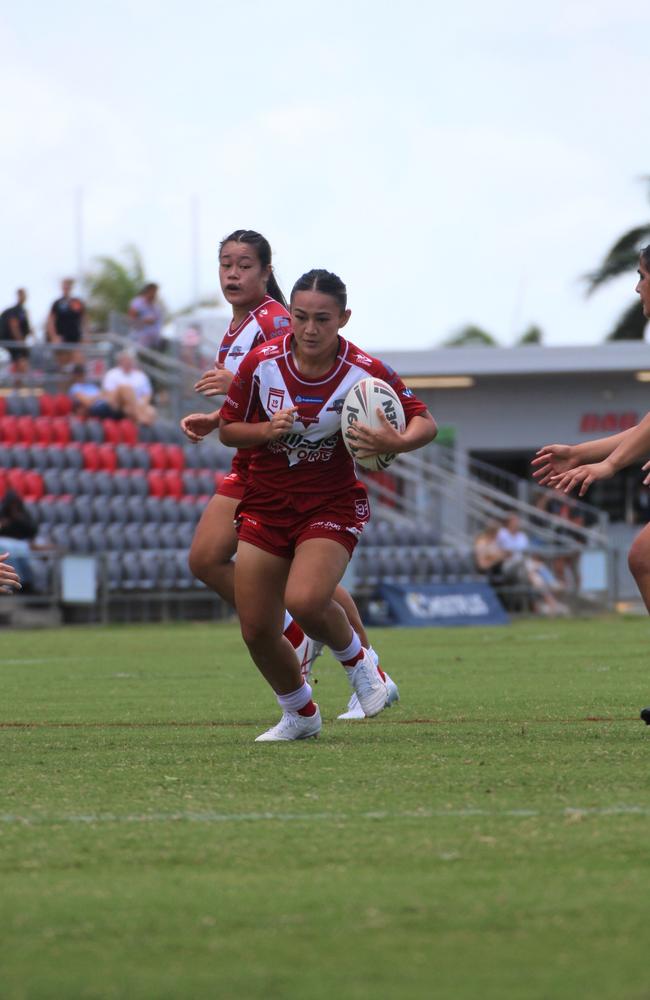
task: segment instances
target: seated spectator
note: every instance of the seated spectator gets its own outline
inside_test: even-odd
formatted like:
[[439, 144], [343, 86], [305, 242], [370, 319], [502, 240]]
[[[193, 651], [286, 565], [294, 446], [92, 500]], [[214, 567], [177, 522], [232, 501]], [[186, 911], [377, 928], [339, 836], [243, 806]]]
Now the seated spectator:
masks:
[[[14, 374], [23, 374], [28, 371], [29, 361], [29, 349], [24, 346], [25, 339], [31, 334], [29, 319], [24, 304], [28, 296], [24, 289], [17, 289], [17, 303], [0, 313], [0, 341], [5, 341], [13, 364]], [[17, 346], [12, 346], [14, 341]]]
[[164, 346], [162, 335], [163, 312], [157, 297], [159, 286], [154, 283], [148, 283], [131, 302], [128, 312], [132, 325], [134, 342], [139, 346], [160, 351]]
[[30, 587], [33, 581], [33, 575], [30, 562], [31, 542], [36, 537], [38, 530], [35, 520], [29, 513], [20, 495], [12, 490], [7, 490], [0, 504], [0, 550], [12, 559], [15, 569], [26, 588]]
[[0, 594], [5, 593], [11, 593], [15, 590], [21, 589], [20, 579], [14, 567], [5, 561], [9, 558], [9, 552], [0, 554]]
[[137, 365], [134, 355], [129, 351], [122, 351], [117, 358], [118, 364], [107, 372], [102, 383], [102, 396], [114, 409], [119, 410], [138, 423], [148, 425], [156, 420], [156, 411], [151, 401], [153, 392], [151, 383], [148, 377]]
[[528, 537], [521, 528], [518, 516], [513, 514], [508, 517], [505, 525], [499, 526], [498, 522], [489, 522], [485, 529], [476, 538], [474, 544], [475, 560], [478, 569], [486, 574], [489, 582], [498, 590], [502, 590], [507, 603], [512, 605], [511, 596], [518, 605], [517, 596], [524, 598], [524, 602], [530, 602], [534, 611], [539, 614], [554, 615], [566, 614], [569, 610], [556, 599], [555, 591], [562, 589], [548, 569], [539, 559], [524, 554], [528, 547]]
[[119, 419], [125, 416], [125, 412], [112, 406], [105, 396], [98, 384], [87, 378], [84, 365], [78, 364], [73, 367], [73, 376], [76, 380], [69, 388], [68, 393], [71, 398], [73, 406], [73, 412], [80, 416], [87, 416], [100, 418]]

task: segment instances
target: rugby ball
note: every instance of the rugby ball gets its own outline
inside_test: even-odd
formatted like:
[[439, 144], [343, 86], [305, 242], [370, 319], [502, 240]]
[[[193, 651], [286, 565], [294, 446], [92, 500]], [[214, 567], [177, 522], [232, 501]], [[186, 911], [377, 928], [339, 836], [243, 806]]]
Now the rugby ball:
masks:
[[373, 429], [379, 428], [381, 424], [376, 411], [380, 408], [392, 426], [401, 433], [406, 425], [403, 407], [397, 394], [389, 384], [379, 378], [367, 377], [352, 387], [345, 398], [341, 414], [341, 425], [344, 443], [348, 451], [359, 465], [369, 470], [378, 471], [387, 469], [395, 459], [396, 454], [385, 454], [359, 459], [356, 454], [357, 448], [348, 438], [347, 433], [350, 427], [359, 422]]

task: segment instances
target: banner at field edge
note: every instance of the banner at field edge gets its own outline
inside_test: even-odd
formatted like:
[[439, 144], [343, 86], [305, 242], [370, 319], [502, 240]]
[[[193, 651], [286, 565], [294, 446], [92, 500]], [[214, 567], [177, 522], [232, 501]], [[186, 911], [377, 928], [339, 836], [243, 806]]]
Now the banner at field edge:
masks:
[[508, 624], [509, 619], [494, 591], [486, 582], [463, 582], [455, 584], [392, 584], [384, 583], [380, 585], [380, 595], [386, 601], [394, 624], [413, 627], [432, 626], [499, 625]]

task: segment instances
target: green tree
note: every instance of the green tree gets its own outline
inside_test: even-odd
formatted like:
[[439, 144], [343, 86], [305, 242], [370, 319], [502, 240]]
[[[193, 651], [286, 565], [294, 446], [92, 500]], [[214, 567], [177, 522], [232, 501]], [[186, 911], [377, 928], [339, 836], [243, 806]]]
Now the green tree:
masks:
[[543, 332], [539, 326], [532, 324], [518, 337], [515, 346], [541, 345], [543, 341]]
[[487, 346], [498, 346], [498, 342], [491, 334], [480, 327], [473, 324], [469, 324], [460, 328], [442, 343], [442, 347], [464, 347]]
[[109, 316], [112, 311], [122, 314], [126, 313], [132, 300], [147, 282], [144, 265], [141, 254], [134, 245], [127, 245], [122, 252], [123, 260], [108, 256], [94, 257], [95, 267], [85, 276], [84, 283], [90, 318], [94, 327], [103, 330], [107, 329]]
[[[591, 295], [597, 289], [624, 274], [634, 273], [638, 266], [639, 252], [642, 247], [650, 242], [650, 222], [646, 222], [627, 231], [613, 244], [598, 267], [584, 276], [587, 286], [587, 295]], [[642, 340], [648, 320], [644, 316], [640, 301], [636, 301], [626, 308], [611, 331], [607, 335], [607, 340]], [[648, 195], [650, 200], [650, 177], [642, 178], [648, 185]]]

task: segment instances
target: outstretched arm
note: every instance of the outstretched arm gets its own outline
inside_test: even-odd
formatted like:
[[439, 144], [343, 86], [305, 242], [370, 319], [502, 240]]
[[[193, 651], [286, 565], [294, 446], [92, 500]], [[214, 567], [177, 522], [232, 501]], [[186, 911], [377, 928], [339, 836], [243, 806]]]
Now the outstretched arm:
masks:
[[593, 482], [608, 479], [622, 469], [648, 454], [650, 450], [650, 414], [646, 414], [637, 426], [617, 436], [619, 443], [598, 462], [585, 464], [551, 475], [549, 479], [550, 485], [563, 492], [567, 493], [579, 486], [579, 496], [583, 496]]

